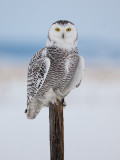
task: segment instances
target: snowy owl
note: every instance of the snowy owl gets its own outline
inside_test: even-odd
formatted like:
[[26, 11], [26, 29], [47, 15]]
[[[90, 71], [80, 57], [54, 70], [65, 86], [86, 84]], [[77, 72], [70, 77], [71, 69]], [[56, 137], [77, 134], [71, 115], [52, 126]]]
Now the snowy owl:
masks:
[[27, 108], [25, 111], [26, 114], [28, 119], [34, 119], [38, 114], [43, 106], [49, 106], [50, 103], [57, 104], [58, 101], [62, 102], [64, 106], [65, 104], [64, 97], [68, 95], [72, 89], [79, 86], [81, 82], [83, 73], [84, 65], [84, 60], [78, 53], [77, 43], [78, 35], [77, 30], [75, 26], [72, 22], [65, 20], [59, 20], [52, 24], [52, 25], [49, 30], [48, 35], [47, 42], [44, 48], [37, 52], [31, 60], [29, 64], [28, 70], [27, 89]]

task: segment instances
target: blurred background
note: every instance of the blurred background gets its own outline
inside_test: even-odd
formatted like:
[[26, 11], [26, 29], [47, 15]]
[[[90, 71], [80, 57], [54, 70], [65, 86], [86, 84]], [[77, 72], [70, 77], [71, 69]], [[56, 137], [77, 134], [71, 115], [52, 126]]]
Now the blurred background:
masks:
[[45, 45], [49, 28], [54, 21], [61, 20], [68, 20], [74, 23], [77, 28], [79, 36], [78, 42], [79, 54], [84, 57], [85, 63], [85, 68], [83, 81], [80, 87], [72, 91], [66, 98], [67, 106], [64, 110], [65, 142], [65, 160], [120, 160], [120, 19], [119, 21], [120, 13], [120, 0], [72, 0], [50, 1], [46, 0], [42, 1], [38, 0], [0, 0], [0, 128], [0, 159], [3, 160], [34, 160], [49, 160], [49, 112], [48, 108], [44, 108], [35, 120], [27, 120], [24, 111], [26, 107], [26, 92], [27, 70], [28, 64], [33, 55]]

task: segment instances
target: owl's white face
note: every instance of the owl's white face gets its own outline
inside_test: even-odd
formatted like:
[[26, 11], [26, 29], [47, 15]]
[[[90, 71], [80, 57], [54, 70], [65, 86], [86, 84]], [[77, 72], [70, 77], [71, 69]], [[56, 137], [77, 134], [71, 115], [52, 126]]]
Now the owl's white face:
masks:
[[63, 48], [69, 49], [73, 48], [77, 46], [77, 35], [78, 37], [77, 33], [78, 35], [76, 28], [72, 23], [68, 22], [69, 23], [64, 23], [64, 21], [57, 21], [59, 22], [63, 22], [61, 23], [57, 23], [57, 22], [52, 25], [49, 31], [48, 36], [48, 40], [46, 45], [49, 46], [54, 45], [58, 47]]

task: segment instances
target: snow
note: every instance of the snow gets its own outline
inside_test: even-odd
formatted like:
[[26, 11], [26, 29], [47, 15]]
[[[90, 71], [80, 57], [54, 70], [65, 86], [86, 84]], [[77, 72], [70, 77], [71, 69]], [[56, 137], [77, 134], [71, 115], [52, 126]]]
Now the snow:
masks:
[[[120, 79], [107, 80], [97, 80], [100, 79], [96, 77], [91, 78], [89, 76], [84, 78], [83, 82], [79, 88], [73, 90], [70, 94], [66, 99], [67, 105], [64, 110], [64, 121], [65, 143], [65, 159], [68, 160], [119, 160], [120, 158], [120, 96]], [[50, 155], [49, 154], [49, 112], [48, 108], [43, 108], [39, 115], [33, 120], [27, 120], [24, 111], [26, 108], [26, 78], [20, 79], [14, 77], [7, 81], [0, 81], [0, 160], [35, 160], [48, 160]]]

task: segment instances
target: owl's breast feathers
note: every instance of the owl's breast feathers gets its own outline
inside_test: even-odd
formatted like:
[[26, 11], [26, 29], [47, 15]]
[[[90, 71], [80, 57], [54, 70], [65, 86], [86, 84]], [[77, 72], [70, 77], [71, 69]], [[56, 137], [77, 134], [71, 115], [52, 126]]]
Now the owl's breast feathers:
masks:
[[[49, 79], [49, 85], [53, 84], [52, 85], [53, 89], [59, 89], [61, 91], [65, 88], [73, 76], [79, 59], [78, 51], [77, 48], [73, 50], [70, 51], [61, 49], [60, 48], [50, 47], [47, 49], [48, 57], [50, 58], [51, 64], [48, 74], [48, 76], [46, 79], [48, 78]], [[51, 81], [49, 76], [53, 76], [52, 77], [52, 78]]]

